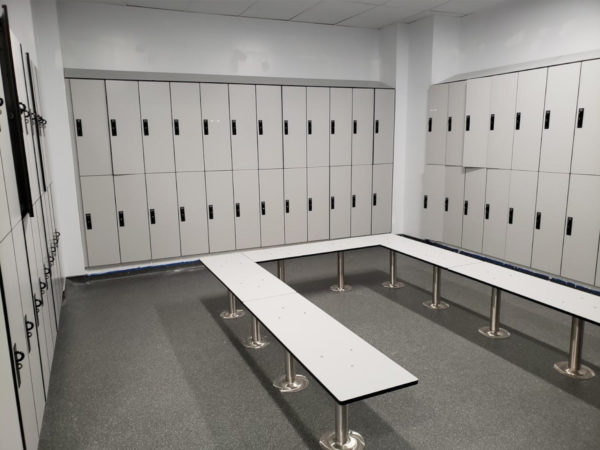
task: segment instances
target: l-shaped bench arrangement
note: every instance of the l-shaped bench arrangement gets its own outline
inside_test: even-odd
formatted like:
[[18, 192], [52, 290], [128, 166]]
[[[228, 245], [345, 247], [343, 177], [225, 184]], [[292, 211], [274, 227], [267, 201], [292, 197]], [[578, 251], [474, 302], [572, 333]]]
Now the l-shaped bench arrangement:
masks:
[[[448, 304], [441, 300], [441, 268], [492, 286], [490, 324], [478, 330], [484, 336], [497, 339], [508, 338], [510, 333], [499, 326], [501, 291], [508, 292], [571, 315], [572, 319], [569, 359], [555, 364], [555, 369], [566, 376], [581, 379], [592, 378], [595, 374], [590, 368], [581, 364], [584, 321], [600, 324], [600, 300], [598, 296], [442, 248], [398, 235], [385, 234], [235, 252], [202, 257], [201, 262], [229, 289], [229, 309], [220, 315], [225, 319], [235, 319], [244, 315], [244, 311], [237, 309], [237, 298], [253, 316], [251, 334], [244, 343], [247, 348], [259, 349], [269, 344], [261, 332], [262, 325], [285, 347], [285, 374], [273, 383], [282, 392], [294, 392], [304, 389], [309, 383], [305, 376], [296, 374], [295, 361], [299, 362], [336, 401], [335, 430], [321, 437], [320, 444], [323, 449], [361, 449], [365, 446], [363, 437], [348, 427], [348, 404], [417, 384], [417, 378], [295, 291], [285, 283], [284, 260], [293, 258], [337, 252], [338, 282], [330, 288], [336, 292], [344, 292], [352, 288], [344, 280], [344, 251], [379, 246], [389, 249], [390, 278], [382, 284], [389, 288], [403, 287], [396, 274], [396, 254], [400, 253], [433, 265], [432, 300], [424, 303], [426, 307], [436, 310], [448, 308]], [[277, 277], [272, 274], [257, 263], [277, 261]]]

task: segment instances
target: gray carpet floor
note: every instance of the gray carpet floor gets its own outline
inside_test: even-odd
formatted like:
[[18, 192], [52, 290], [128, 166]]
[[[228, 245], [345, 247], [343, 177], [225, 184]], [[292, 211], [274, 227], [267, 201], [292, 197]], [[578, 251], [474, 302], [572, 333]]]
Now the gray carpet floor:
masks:
[[[40, 444], [41, 449], [293, 449], [318, 448], [319, 435], [333, 429], [334, 402], [313, 378], [308, 389], [298, 393], [281, 395], [270, 383], [283, 372], [284, 351], [275, 339], [263, 350], [247, 350], [240, 343], [250, 332], [251, 317], [225, 322], [218, 315], [228, 304], [226, 289], [203, 266], [195, 265], [102, 279], [68, 281]], [[443, 271], [442, 295], [452, 306], [446, 311], [431, 311], [420, 305], [431, 297], [431, 266], [398, 255], [399, 275], [407, 287], [391, 291], [380, 286], [387, 277], [388, 252], [382, 249], [367, 249], [346, 253], [346, 279], [355, 289], [339, 295], [326, 289], [336, 278], [336, 255], [321, 255], [286, 262], [286, 281], [303, 295], [418, 377], [418, 385], [350, 405], [350, 425], [364, 436], [369, 449], [600, 449], [600, 327], [586, 324], [583, 358], [599, 374], [593, 380], [575, 381], [562, 376], [553, 369], [553, 363], [567, 357], [571, 317], [509, 294], [502, 297], [501, 322], [512, 334], [508, 340], [494, 341], [481, 336], [476, 330], [488, 321], [490, 288]], [[265, 264], [274, 274], [275, 264]]]

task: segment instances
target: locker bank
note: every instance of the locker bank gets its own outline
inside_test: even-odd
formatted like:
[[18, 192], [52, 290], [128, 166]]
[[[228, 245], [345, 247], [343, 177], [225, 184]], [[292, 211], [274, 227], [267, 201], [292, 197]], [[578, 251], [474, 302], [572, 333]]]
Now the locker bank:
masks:
[[0, 17], [0, 449], [248, 449], [594, 449], [600, 444], [600, 0], [5, 0]]

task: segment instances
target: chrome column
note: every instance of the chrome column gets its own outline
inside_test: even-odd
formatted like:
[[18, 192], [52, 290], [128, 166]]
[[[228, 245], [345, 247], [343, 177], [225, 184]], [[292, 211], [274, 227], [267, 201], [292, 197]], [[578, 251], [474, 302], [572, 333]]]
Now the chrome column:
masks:
[[584, 322], [581, 318], [573, 316], [572, 321], [570, 343], [569, 360], [555, 363], [554, 368], [563, 375], [578, 379], [589, 379], [595, 376], [595, 374], [593, 370], [586, 366], [581, 364], [581, 357], [583, 341]]
[[430, 309], [440, 310], [449, 308], [449, 304], [440, 300], [441, 298], [441, 270], [439, 266], [433, 266], [433, 271], [432, 300], [424, 302], [422, 305]]
[[334, 292], [343, 292], [351, 290], [353, 288], [349, 285], [345, 285], [344, 274], [344, 253], [344, 251], [337, 252], [338, 278], [338, 284], [330, 286], [330, 290]]
[[281, 376], [272, 383], [279, 391], [284, 393], [297, 392], [303, 390], [308, 386], [309, 382], [308, 378], [303, 375], [296, 374], [295, 361], [290, 353], [286, 350], [285, 355], [285, 374]]
[[389, 262], [390, 268], [389, 273], [390, 271], [390, 277], [389, 281], [382, 282], [383, 287], [394, 289], [405, 287], [404, 283], [397, 280], [396, 257], [398, 256], [394, 250], [390, 250]]
[[263, 348], [269, 344], [269, 342], [266, 338], [262, 336], [261, 330], [261, 326], [257, 319], [253, 315], [252, 322], [251, 336], [244, 340], [243, 344], [246, 348], [257, 349]]
[[236, 302], [236, 298], [233, 293], [229, 291], [229, 311], [224, 311], [220, 313], [220, 317], [224, 319], [236, 319], [241, 317], [245, 315], [245, 311], [241, 310], [242, 309], [237, 309]]
[[359, 433], [349, 429], [348, 418], [348, 405], [340, 405], [336, 403], [335, 420], [335, 430], [322, 436], [320, 440], [320, 445], [322, 449], [331, 450], [363, 450], [365, 447], [365, 442], [363, 437]]
[[500, 308], [501, 296], [501, 292], [497, 287], [492, 287], [490, 314], [490, 326], [481, 327], [478, 331], [483, 335], [489, 338], [500, 339], [508, 338], [511, 334], [506, 330], [499, 327]]

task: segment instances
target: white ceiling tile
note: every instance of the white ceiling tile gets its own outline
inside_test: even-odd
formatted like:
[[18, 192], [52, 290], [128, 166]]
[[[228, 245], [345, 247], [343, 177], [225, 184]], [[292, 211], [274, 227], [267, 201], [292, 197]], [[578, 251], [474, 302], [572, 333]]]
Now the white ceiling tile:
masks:
[[190, 0], [189, 3], [188, 11], [209, 14], [236, 15], [240, 15], [252, 5], [256, 0]]
[[361, 3], [339, 0], [324, 0], [313, 7], [293, 18], [292, 20], [296, 21], [316, 23], [327, 24], [335, 24], [374, 7], [372, 4]]
[[259, 0], [249, 8], [241, 15], [248, 17], [271, 19], [288, 20], [317, 4], [320, 0]]
[[470, 14], [503, 2], [507, 2], [507, 0], [451, 0], [444, 4], [434, 8], [437, 11], [453, 13], [465, 15]]
[[391, 24], [402, 21], [407, 18], [413, 16], [419, 12], [419, 10], [404, 7], [394, 6], [388, 6], [386, 5], [377, 7], [343, 21], [339, 25], [358, 27], [373, 28], [378, 29]]
[[421, 11], [427, 10], [444, 4], [448, 2], [448, 0], [388, 0], [385, 6], [402, 6], [415, 9]]

